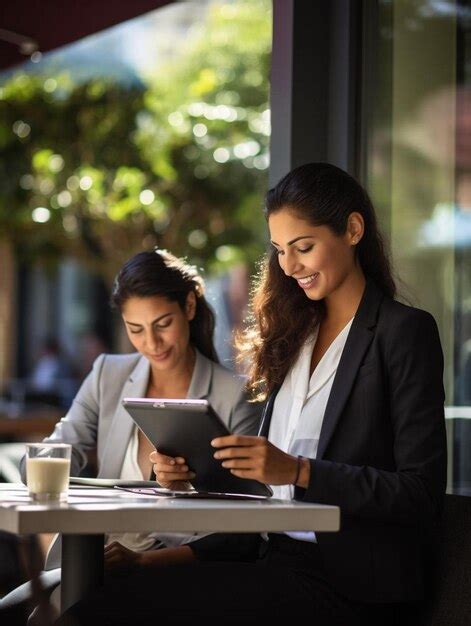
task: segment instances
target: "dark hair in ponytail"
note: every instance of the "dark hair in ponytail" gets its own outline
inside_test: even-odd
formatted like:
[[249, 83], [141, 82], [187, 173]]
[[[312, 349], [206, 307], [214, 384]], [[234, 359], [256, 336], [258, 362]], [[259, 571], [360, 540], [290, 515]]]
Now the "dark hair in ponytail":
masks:
[[153, 252], [141, 252], [130, 258], [123, 266], [115, 278], [111, 296], [111, 306], [120, 310], [128, 299], [132, 297], [144, 297], [161, 296], [178, 303], [183, 311], [186, 304], [188, 293], [193, 292], [196, 297], [196, 309], [194, 318], [190, 322], [190, 341], [203, 355], [215, 362], [219, 362], [213, 341], [215, 322], [214, 313], [208, 304], [204, 295], [205, 289], [203, 280], [195, 266], [190, 265], [183, 259], [177, 257], [165, 250], [157, 249]]

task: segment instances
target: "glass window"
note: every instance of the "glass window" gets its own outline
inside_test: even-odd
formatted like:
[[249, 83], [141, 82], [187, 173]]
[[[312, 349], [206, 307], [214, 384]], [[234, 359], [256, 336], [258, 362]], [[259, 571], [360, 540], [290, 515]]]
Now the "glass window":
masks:
[[376, 66], [366, 85], [363, 112], [366, 129], [363, 151], [364, 177], [380, 216], [383, 229], [389, 237], [396, 273], [400, 278], [399, 287], [402, 297], [410, 303], [431, 312], [438, 322], [445, 358], [446, 413], [449, 442], [449, 491], [471, 495], [471, 286], [471, 6], [470, 2], [417, 0], [382, 0], [368, 16], [366, 59], [377, 58]]

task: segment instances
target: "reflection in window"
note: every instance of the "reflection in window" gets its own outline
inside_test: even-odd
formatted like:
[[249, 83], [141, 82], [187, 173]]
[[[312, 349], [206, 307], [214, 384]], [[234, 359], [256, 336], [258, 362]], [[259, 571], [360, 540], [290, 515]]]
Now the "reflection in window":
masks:
[[379, 3], [374, 43], [377, 61], [376, 81], [367, 97], [376, 103], [367, 132], [366, 157], [366, 177], [384, 229], [389, 235], [396, 271], [405, 284], [399, 284], [401, 292], [409, 302], [432, 312], [438, 323], [445, 355], [446, 410], [450, 457], [449, 472], [449, 489], [471, 495], [471, 267], [471, 17], [469, 3], [452, 1], [439, 3], [430, 1], [384, 0]]

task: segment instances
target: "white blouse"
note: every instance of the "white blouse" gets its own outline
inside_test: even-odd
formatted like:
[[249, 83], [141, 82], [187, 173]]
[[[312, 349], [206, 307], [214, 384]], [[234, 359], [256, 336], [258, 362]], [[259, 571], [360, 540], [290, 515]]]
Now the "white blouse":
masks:
[[[161, 542], [156, 533], [113, 533], [106, 536], [106, 543], [108, 544], [116, 540], [129, 549], [136, 551], [145, 551], [155, 547]], [[147, 480], [148, 477], [144, 478], [138, 462], [138, 448], [139, 444], [138, 437], [138, 428], [134, 427], [126, 452], [119, 478], [127, 480]]]
[[[117, 541], [129, 549], [140, 552], [156, 548], [161, 544], [165, 544], [165, 547], [174, 547], [186, 544], [200, 537], [205, 535], [205, 533], [194, 533], [190, 535], [187, 533], [159, 533], [152, 532], [148, 533], [116, 533], [108, 535], [106, 539], [107, 545], [113, 541]], [[138, 434], [138, 428], [134, 427], [126, 452], [119, 478], [127, 480], [148, 480], [148, 477], [144, 477], [138, 463], [138, 449], [139, 445]]]
[[[302, 347], [299, 356], [284, 380], [275, 400], [268, 438], [275, 446], [287, 453], [316, 459], [319, 439], [325, 411], [337, 369], [353, 321], [353, 317], [330, 345], [311, 375], [309, 374], [313, 350], [318, 336], [318, 326]], [[292, 499], [294, 494], [294, 485], [273, 485], [273, 498]], [[286, 532], [289, 536], [300, 540], [316, 542], [315, 532]]]

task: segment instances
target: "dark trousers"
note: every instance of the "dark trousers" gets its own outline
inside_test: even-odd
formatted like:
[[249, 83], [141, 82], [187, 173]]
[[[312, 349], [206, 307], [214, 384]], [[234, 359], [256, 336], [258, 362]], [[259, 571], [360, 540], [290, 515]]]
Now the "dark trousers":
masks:
[[197, 562], [113, 577], [107, 581], [103, 589], [77, 604], [64, 614], [59, 623], [68, 626], [99, 624], [103, 626], [114, 625], [181, 624], [193, 622], [198, 618], [224, 620], [224, 623], [263, 623], [267, 620], [304, 617], [314, 626], [360, 626], [372, 625], [391, 626], [395, 623], [396, 605], [368, 605], [351, 601], [335, 592], [326, 580], [319, 550], [316, 544], [298, 541], [283, 535], [271, 534], [269, 543], [261, 541], [257, 558], [251, 562]]

